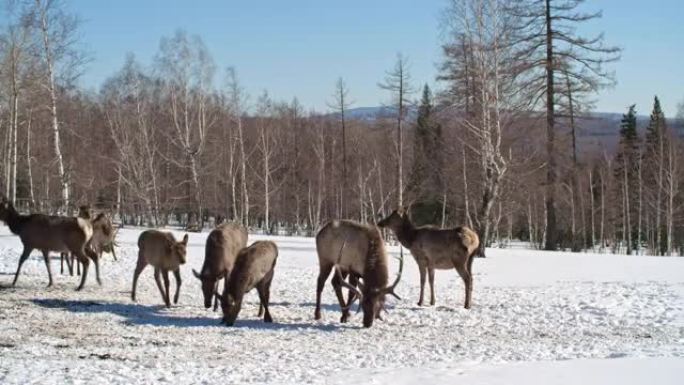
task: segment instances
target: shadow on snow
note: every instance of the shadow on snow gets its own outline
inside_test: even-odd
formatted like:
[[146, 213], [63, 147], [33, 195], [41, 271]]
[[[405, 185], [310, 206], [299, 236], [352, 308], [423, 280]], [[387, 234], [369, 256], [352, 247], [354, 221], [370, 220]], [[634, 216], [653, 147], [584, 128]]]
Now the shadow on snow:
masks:
[[[33, 299], [33, 303], [44, 308], [59, 309], [75, 313], [111, 313], [126, 318], [121, 322], [128, 325], [145, 326], [188, 327], [215, 327], [222, 326], [220, 318], [206, 317], [182, 317], [171, 315], [163, 305], [148, 305], [101, 302], [84, 300], [38, 299]], [[276, 322], [269, 324], [261, 320], [237, 318], [234, 328], [273, 330], [298, 330], [307, 329], [323, 331], [333, 331], [343, 328], [357, 328], [357, 326], [348, 325], [344, 326], [331, 324], [319, 323], [312, 320], [311, 323], [278, 323], [275, 314]], [[249, 317], [244, 308], [242, 313]], [[227, 326], [225, 330], [231, 330]]]

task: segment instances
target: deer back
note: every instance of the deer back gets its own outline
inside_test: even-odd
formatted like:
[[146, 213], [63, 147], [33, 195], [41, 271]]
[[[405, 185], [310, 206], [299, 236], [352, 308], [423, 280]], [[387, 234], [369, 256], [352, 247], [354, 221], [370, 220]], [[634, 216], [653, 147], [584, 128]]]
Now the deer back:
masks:
[[337, 265], [344, 271], [352, 271], [362, 276], [366, 268], [366, 261], [369, 248], [371, 229], [369, 226], [352, 221], [345, 220], [337, 221], [330, 222], [320, 230], [316, 237], [316, 246], [320, 265]]
[[199, 275], [203, 278], [214, 279], [221, 278], [224, 274], [229, 273], [232, 269], [239, 251], [246, 246], [248, 237], [246, 228], [238, 224], [227, 223], [219, 226], [210, 233], [207, 239], [205, 249], [205, 258]]
[[240, 297], [245, 293], [251, 290], [269, 274], [274, 268], [278, 254], [278, 249], [274, 242], [268, 241], [257, 241], [248, 247], [242, 249], [239, 253], [228, 281], [227, 290], [234, 298]]
[[29, 245], [33, 248], [41, 250], [60, 251], [74, 251], [82, 249], [86, 243], [90, 240], [93, 234], [92, 226], [89, 221], [81, 218], [68, 217], [62, 216], [49, 216], [41, 214], [33, 214], [23, 218], [23, 223], [18, 234], [24, 244]]
[[173, 270], [177, 269], [179, 265], [185, 262], [185, 254], [184, 249], [182, 257], [177, 253], [176, 246], [179, 242], [176, 241], [172, 233], [168, 232], [163, 232], [155, 230], [147, 230], [140, 235], [138, 243], [140, 254], [149, 264], [155, 267], [169, 270]]

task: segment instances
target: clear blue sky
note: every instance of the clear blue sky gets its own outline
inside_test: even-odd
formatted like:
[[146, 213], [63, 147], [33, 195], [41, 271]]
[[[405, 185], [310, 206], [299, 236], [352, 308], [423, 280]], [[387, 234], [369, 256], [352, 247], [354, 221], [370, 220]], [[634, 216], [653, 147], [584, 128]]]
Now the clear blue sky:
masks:
[[[388, 99], [386, 93], [377, 87], [387, 69], [392, 68], [397, 52], [402, 52], [410, 58], [412, 76], [416, 85], [426, 83], [435, 84], [436, 65], [440, 60], [438, 16], [445, 4], [445, 0], [349, 0], [345, 1], [299, 0], [240, 1], [122, 0], [113, 1], [67, 0], [68, 6], [84, 20], [81, 31], [83, 42], [93, 57], [81, 81], [85, 87], [99, 88], [101, 82], [122, 66], [126, 52], [132, 52], [147, 65], [157, 50], [161, 36], [170, 36], [178, 27], [201, 36], [210, 50], [219, 69], [234, 65], [244, 85], [252, 96], [266, 89], [277, 99], [290, 99], [296, 95], [306, 107], [324, 110], [339, 76], [345, 77], [356, 106], [375, 106]], [[624, 48], [622, 60], [609, 68], [615, 69], [618, 85], [613, 89], [602, 92], [598, 97], [597, 111], [622, 112], [628, 104], [636, 103], [640, 115], [650, 112], [653, 95], [658, 94], [668, 115], [673, 116], [678, 102], [684, 101], [684, 0], [645, 1], [641, 0], [588, 0], [588, 10], [603, 9], [604, 19], [582, 28], [590, 33], [604, 31], [607, 42]], [[216, 85], [223, 85], [223, 71], [220, 70]]]

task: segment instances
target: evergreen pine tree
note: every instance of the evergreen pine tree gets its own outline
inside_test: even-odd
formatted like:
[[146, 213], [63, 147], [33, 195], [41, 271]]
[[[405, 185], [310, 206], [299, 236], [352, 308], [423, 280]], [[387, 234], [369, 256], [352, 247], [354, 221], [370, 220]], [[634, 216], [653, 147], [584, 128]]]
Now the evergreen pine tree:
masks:
[[[625, 194], [628, 195], [627, 209], [629, 213], [623, 211], [621, 217], [623, 223], [630, 228], [622, 231], [629, 231], [631, 238], [624, 234], [626, 239], [631, 240], [627, 250], [628, 254], [633, 250], [637, 248], [637, 228], [636, 224], [638, 215], [637, 203], [640, 198], [638, 195], [638, 176], [639, 158], [640, 154], [639, 149], [639, 143], [635, 105], [631, 105], [622, 119], [620, 125], [620, 141], [615, 163], [615, 174], [616, 186], [619, 190], [615, 192], [615, 196], [624, 204]], [[629, 220], [623, 218], [629, 214]]]
[[442, 204], [442, 197], [444, 188], [443, 167], [443, 142], [441, 125], [435, 122], [432, 115], [433, 109], [431, 91], [426, 84], [423, 91], [415, 129], [413, 162], [409, 176], [408, 193], [413, 199], [411, 211], [413, 221], [418, 225], [427, 224], [437, 224], [441, 222]]
[[654, 99], [653, 110], [650, 117], [650, 121], [646, 131], [644, 155], [644, 183], [651, 208], [649, 214], [654, 227], [651, 230], [651, 247], [656, 254], [663, 255], [667, 247], [665, 223], [663, 216], [665, 208], [664, 179], [668, 148], [666, 130], [667, 130], [665, 117], [657, 95]]

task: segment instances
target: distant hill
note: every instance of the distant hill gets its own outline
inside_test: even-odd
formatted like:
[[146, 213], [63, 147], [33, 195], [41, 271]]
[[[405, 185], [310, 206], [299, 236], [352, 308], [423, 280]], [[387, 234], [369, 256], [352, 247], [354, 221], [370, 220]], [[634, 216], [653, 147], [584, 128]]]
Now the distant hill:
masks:
[[[593, 112], [586, 116], [577, 118], [578, 136], [578, 144], [580, 152], [585, 152], [594, 153], [603, 149], [611, 152], [616, 148], [619, 138], [619, 132], [620, 124], [623, 114], [610, 112]], [[368, 121], [372, 121], [376, 119], [393, 117], [397, 108], [386, 106], [376, 106], [374, 107], [362, 107], [350, 108], [347, 112], [347, 116], [353, 119]], [[667, 119], [668, 127], [678, 133], [679, 137], [684, 137], [684, 121], [673, 119]], [[648, 115], [637, 115], [637, 120], [638, 130], [642, 139], [650, 118]], [[416, 107], [410, 107], [411, 111], [408, 113], [415, 118], [416, 111]], [[559, 130], [564, 131], [569, 129], [559, 124]]]

